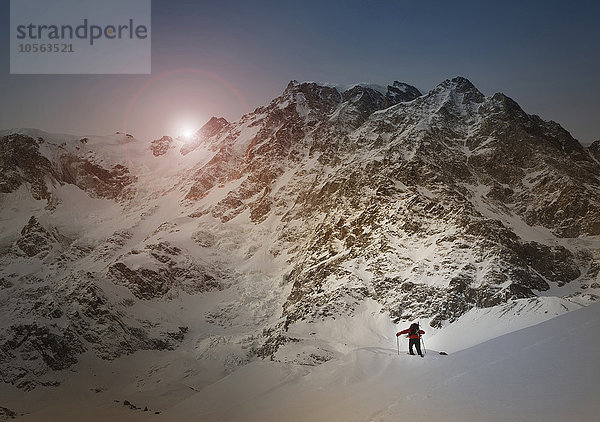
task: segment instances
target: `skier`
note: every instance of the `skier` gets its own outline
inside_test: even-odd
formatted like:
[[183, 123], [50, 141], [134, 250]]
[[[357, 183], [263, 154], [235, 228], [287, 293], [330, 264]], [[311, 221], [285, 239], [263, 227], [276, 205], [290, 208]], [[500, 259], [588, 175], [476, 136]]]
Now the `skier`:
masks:
[[397, 337], [404, 334], [409, 334], [409, 354], [414, 356], [413, 346], [416, 346], [417, 353], [422, 357], [423, 357], [420, 344], [421, 335], [426, 333], [422, 330], [420, 330], [418, 323], [413, 323], [409, 328], [401, 331], [396, 334]]

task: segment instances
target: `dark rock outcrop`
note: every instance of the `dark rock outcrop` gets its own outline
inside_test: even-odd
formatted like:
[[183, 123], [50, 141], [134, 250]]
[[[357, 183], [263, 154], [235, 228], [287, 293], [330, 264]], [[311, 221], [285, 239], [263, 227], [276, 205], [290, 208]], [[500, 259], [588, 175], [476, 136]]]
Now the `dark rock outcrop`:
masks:
[[159, 139], [152, 141], [150, 148], [152, 152], [155, 157], [161, 156], [167, 153], [169, 149], [174, 148], [173, 140], [170, 136], [164, 136]]

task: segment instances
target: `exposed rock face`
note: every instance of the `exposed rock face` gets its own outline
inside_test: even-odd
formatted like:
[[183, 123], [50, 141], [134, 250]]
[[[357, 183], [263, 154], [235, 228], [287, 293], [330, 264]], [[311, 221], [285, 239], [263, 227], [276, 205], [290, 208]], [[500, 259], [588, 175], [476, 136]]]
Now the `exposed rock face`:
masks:
[[150, 148], [154, 156], [157, 157], [163, 155], [167, 153], [169, 149], [174, 147], [172, 138], [168, 136], [164, 136], [159, 139], [152, 141]]
[[76, 356], [85, 350], [82, 343], [71, 329], [61, 330], [56, 327], [47, 326], [39, 327], [35, 324], [29, 325], [11, 325], [7, 331], [3, 333], [3, 342], [0, 348], [0, 352], [4, 361], [12, 360], [18, 357], [26, 361], [42, 360], [36, 366], [27, 365], [19, 372], [15, 372], [13, 368], [3, 368], [2, 380], [5, 382], [18, 383], [18, 387], [28, 390], [34, 388], [36, 381], [30, 377], [34, 375], [40, 376], [46, 371], [46, 367], [52, 370], [59, 370], [67, 368], [77, 362]]
[[600, 162], [600, 140], [598, 140], [594, 142], [588, 147], [588, 150], [592, 156], [596, 161]]
[[18, 414], [10, 409], [0, 406], [0, 420], [4, 421], [9, 420], [15, 419], [18, 415]]
[[95, 197], [113, 199], [127, 196], [127, 189], [135, 180], [135, 176], [131, 175], [129, 169], [121, 164], [117, 164], [110, 168], [105, 168], [92, 160], [68, 154], [61, 157], [61, 169], [62, 177], [58, 180], [63, 183], [73, 184]]
[[181, 340], [187, 329], [183, 327], [172, 327], [170, 331], [150, 333], [144, 321], [139, 321], [127, 315], [126, 308], [119, 304], [113, 304], [97, 284], [98, 280], [90, 273], [76, 272], [52, 283], [33, 277], [21, 277], [18, 281], [22, 288], [16, 286], [6, 289], [0, 299], [2, 309], [11, 309], [13, 321], [5, 325], [0, 332], [0, 371], [2, 381], [12, 383], [21, 388], [29, 390], [39, 385], [47, 385], [44, 375], [50, 370], [62, 370], [78, 362], [78, 355], [90, 349], [102, 359], [111, 359], [142, 349], [171, 349]]
[[[256, 109], [252, 124], [261, 127], [246, 148], [235, 151], [235, 131], [225, 137], [217, 155], [193, 176], [194, 182], [186, 197], [189, 201], [205, 198], [218, 184], [240, 179], [241, 184], [218, 203], [203, 211], [226, 222], [248, 211], [251, 221], [258, 224], [272, 216], [283, 216], [276, 248], [294, 250], [294, 265], [288, 280], [294, 285], [282, 311], [286, 326], [300, 319], [316, 319], [350, 311], [367, 296], [380, 301], [393, 316], [400, 318], [432, 317], [435, 324], [458, 317], [473, 306], [490, 306], [515, 298], [529, 297], [548, 289], [550, 283], [567, 283], [580, 277], [588, 259], [562, 246], [551, 247], [529, 239], [516, 226], [543, 226], [559, 238], [598, 234], [598, 203], [599, 166], [561, 126], [527, 114], [512, 100], [501, 93], [487, 98], [466, 79], [460, 77], [445, 81], [425, 96], [404, 86], [408, 101], [385, 109], [387, 98], [375, 90], [358, 85], [342, 94], [333, 88], [312, 83], [290, 83], [282, 95], [265, 108]], [[416, 259], [411, 251], [426, 247], [430, 253]], [[274, 188], [286, 173], [289, 187]], [[392, 86], [402, 91], [402, 84]]]
[[156, 244], [147, 245], [144, 251], [135, 250], [121, 257], [125, 262], [129, 258], [135, 257], [138, 261], [141, 255], [145, 255], [143, 262], [152, 263], [155, 269], [142, 268], [134, 270], [130, 268], [123, 262], [116, 262], [109, 267], [107, 275], [112, 278], [118, 283], [127, 286], [135, 296], [141, 299], [151, 299], [165, 296], [171, 289], [182, 290], [192, 293], [204, 292], [215, 289], [222, 289], [225, 276], [214, 269], [204, 268], [196, 263], [188, 256], [183, 255], [181, 250], [164, 242]]
[[40, 255], [41, 258], [45, 257], [52, 248], [52, 245], [59, 242], [59, 236], [54, 233], [51, 233], [39, 224], [36, 218], [33, 215], [26, 226], [21, 231], [21, 237], [17, 240], [16, 245], [20, 251], [29, 257]]
[[48, 201], [50, 207], [55, 205], [50, 190], [50, 186], [69, 184], [75, 185], [96, 197], [114, 199], [123, 194], [125, 189], [135, 181], [128, 168], [119, 163], [111, 168], [106, 168], [89, 157], [62, 151], [60, 145], [54, 153], [54, 159], [52, 163], [40, 150], [40, 146], [44, 141], [40, 138], [36, 140], [26, 135], [14, 134], [0, 138], [0, 165], [3, 170], [0, 176], [0, 192], [7, 193], [13, 192], [25, 183], [35, 199], [44, 199]]
[[386, 101], [386, 105], [391, 106], [403, 102], [409, 102], [419, 97], [423, 94], [415, 87], [402, 82], [394, 81], [392, 85], [388, 85], [388, 90], [385, 97]]
[[224, 128], [228, 124], [227, 120], [221, 117], [219, 118], [213, 116], [198, 132], [196, 135], [198, 137], [211, 138]]
[[14, 191], [24, 183], [29, 185], [32, 196], [36, 199], [49, 199], [49, 193], [46, 184], [46, 178], [57, 179], [58, 176], [50, 161], [39, 153], [39, 144], [43, 141], [40, 139], [36, 140], [28, 136], [17, 134], [5, 136], [0, 139], [0, 166], [3, 170], [0, 174], [0, 192], [5, 193], [9, 193]]

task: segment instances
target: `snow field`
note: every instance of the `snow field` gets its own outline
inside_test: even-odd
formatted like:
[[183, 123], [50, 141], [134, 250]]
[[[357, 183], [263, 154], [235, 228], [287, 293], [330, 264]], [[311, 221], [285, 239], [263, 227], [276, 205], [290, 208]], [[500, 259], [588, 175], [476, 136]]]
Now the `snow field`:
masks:
[[261, 421], [387, 421], [410, 420], [445, 421], [595, 421], [600, 410], [597, 398], [600, 391], [600, 365], [596, 362], [600, 346], [600, 306], [593, 305], [488, 341], [444, 357], [431, 350], [425, 358], [396, 353], [393, 347], [370, 347], [358, 348], [308, 371], [297, 369], [281, 363], [253, 362], [161, 414], [161, 420], [171, 420], [176, 416], [178, 420]]

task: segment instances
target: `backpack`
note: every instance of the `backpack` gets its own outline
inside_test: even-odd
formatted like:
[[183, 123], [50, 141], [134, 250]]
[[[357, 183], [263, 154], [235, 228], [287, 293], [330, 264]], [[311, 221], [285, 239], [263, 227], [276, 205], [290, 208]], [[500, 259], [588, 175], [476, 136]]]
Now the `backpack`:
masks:
[[418, 323], [412, 323], [409, 329], [409, 335], [419, 335], [419, 327]]

